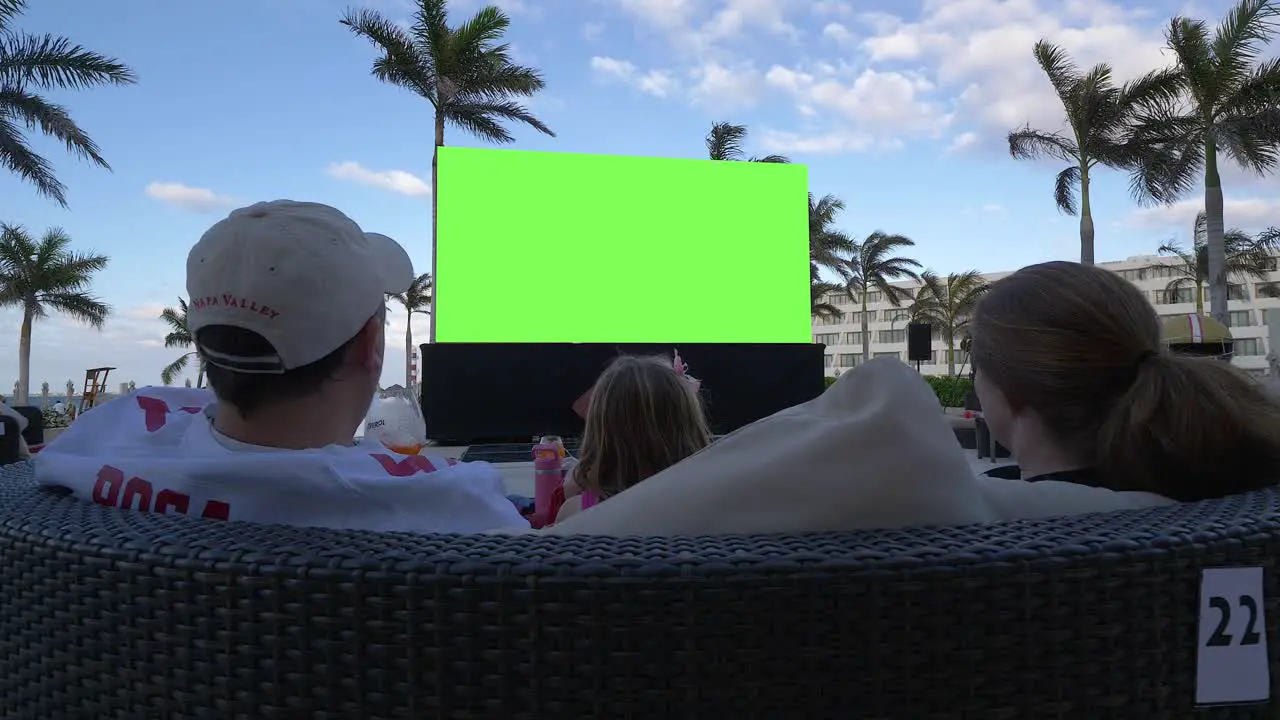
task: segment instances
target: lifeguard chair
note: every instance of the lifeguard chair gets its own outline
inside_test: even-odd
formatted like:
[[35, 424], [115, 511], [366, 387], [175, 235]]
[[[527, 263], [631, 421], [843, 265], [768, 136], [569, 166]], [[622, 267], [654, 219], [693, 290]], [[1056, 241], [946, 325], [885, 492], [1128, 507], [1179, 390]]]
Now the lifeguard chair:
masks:
[[94, 407], [100, 394], [106, 391], [106, 382], [110, 371], [117, 368], [111, 367], [101, 367], [86, 370], [86, 375], [84, 388], [76, 415]]

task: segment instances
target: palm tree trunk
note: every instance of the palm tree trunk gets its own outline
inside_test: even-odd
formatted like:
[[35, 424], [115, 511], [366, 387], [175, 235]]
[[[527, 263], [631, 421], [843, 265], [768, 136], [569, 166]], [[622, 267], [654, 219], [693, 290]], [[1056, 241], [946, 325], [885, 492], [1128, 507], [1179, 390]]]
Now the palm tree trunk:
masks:
[[1197, 314], [1204, 315], [1204, 290], [1203, 283], [1196, 281], [1196, 310]]
[[[438, 151], [444, 144], [445, 116], [438, 108], [435, 114], [435, 134], [432, 165], [431, 187], [432, 203], [432, 231], [431, 278], [438, 278], [436, 271], [438, 240]], [[437, 293], [433, 291], [431, 299], [431, 314], [435, 315]], [[429, 330], [429, 342], [435, 342], [435, 328], [433, 322]]]
[[861, 321], [862, 343], [862, 361], [864, 364], [870, 361], [870, 347], [869, 326], [867, 312], [867, 288], [864, 286], [861, 293]]
[[955, 376], [956, 372], [955, 366], [954, 349], [954, 336], [948, 336], [946, 346], [947, 346], [948, 366], [948, 376]]
[[406, 381], [405, 388], [411, 390], [413, 386], [413, 364], [412, 362], [413, 352], [411, 322], [412, 318], [412, 314], [406, 310], [407, 314], [406, 339], [405, 344], [406, 356], [405, 361]]
[[1084, 265], [1093, 265], [1095, 261], [1094, 249], [1095, 233], [1093, 218], [1091, 214], [1090, 191], [1090, 181], [1087, 166], [1082, 165], [1080, 177], [1081, 189], [1080, 228], [1081, 256], [1080, 263]]
[[1215, 141], [1211, 135], [1205, 142], [1205, 198], [1207, 257], [1210, 306], [1210, 315], [1226, 325], [1228, 318], [1228, 290], [1226, 280], [1225, 266], [1223, 196], [1220, 177], [1218, 171]]
[[197, 367], [198, 365], [196, 387], [198, 389], [203, 388], [204, 372], [204, 368], [203, 363], [197, 355]]
[[20, 332], [19, 359], [19, 383], [15, 400], [15, 405], [27, 405], [29, 399], [30, 365], [32, 330], [33, 317], [30, 309], [24, 308], [23, 317]]

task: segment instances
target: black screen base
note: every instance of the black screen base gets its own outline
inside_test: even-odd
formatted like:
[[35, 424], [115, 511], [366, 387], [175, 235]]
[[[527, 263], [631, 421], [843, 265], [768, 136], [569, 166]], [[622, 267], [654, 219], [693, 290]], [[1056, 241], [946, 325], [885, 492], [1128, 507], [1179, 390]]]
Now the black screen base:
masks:
[[670, 356], [675, 348], [688, 365], [690, 374], [702, 381], [702, 393], [714, 433], [725, 434], [778, 411], [812, 399], [824, 391], [824, 348], [816, 344], [605, 344], [441, 343], [421, 345], [420, 381], [422, 405], [428, 437], [439, 442], [467, 444], [483, 441], [525, 440], [540, 434], [580, 436], [584, 423], [571, 409], [576, 399], [593, 385], [602, 370], [619, 354]]

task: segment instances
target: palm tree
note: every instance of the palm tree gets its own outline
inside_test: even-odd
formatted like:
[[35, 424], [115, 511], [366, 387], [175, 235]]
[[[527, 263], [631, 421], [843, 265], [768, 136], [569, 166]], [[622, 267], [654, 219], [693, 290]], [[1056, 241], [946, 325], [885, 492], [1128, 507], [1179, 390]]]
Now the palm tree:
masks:
[[842, 289], [841, 285], [824, 281], [820, 279], [816, 265], [811, 264], [811, 316], [817, 318], [837, 318], [843, 315], [842, 311], [835, 305], [827, 301], [830, 294]]
[[829, 193], [816, 201], [812, 192], [808, 194], [809, 244], [811, 263], [817, 267], [840, 272], [845, 265], [843, 257], [854, 251], [856, 243], [844, 233], [834, 228], [836, 216], [845, 209], [845, 203]]
[[117, 60], [88, 50], [63, 37], [23, 33], [14, 28], [14, 22], [27, 7], [27, 0], [0, 0], [0, 164], [34, 185], [38, 193], [66, 207], [66, 186], [57, 179], [49, 160], [32, 150], [20, 126], [38, 130], [65, 145], [68, 151], [105, 169], [111, 168], [89, 135], [74, 122], [66, 109], [47, 100], [41, 93], [52, 90], [72, 90], [107, 85], [126, 85], [136, 82], [133, 72]]
[[1169, 71], [1154, 72], [1118, 88], [1114, 83], [1110, 66], [1102, 62], [1083, 74], [1075, 65], [1066, 52], [1054, 44], [1041, 40], [1034, 46], [1033, 55], [1047, 76], [1063, 107], [1069, 132], [1054, 132], [1032, 129], [1029, 125], [1008, 133], [1009, 152], [1014, 159], [1038, 159], [1047, 156], [1070, 164], [1056, 175], [1054, 198], [1060, 212], [1080, 218], [1081, 264], [1094, 264], [1094, 226], [1091, 209], [1091, 171], [1099, 165], [1113, 168], [1132, 169], [1144, 146], [1126, 143], [1129, 123], [1143, 104], [1177, 96], [1176, 77]]
[[[188, 304], [184, 299], [178, 298], [178, 309], [166, 307], [158, 317], [168, 325], [169, 330], [164, 339], [165, 348], [191, 348], [194, 344], [194, 338], [189, 329], [188, 322]], [[203, 387], [204, 365], [195, 351], [189, 351], [180, 356], [162, 370], [161, 377], [163, 385], [170, 385], [187, 367], [191, 358], [195, 355], [197, 362], [197, 373], [196, 388]]]
[[[1186, 288], [1194, 288], [1197, 313], [1204, 313], [1204, 287], [1209, 282], [1208, 257], [1208, 226], [1206, 212], [1197, 213], [1194, 225], [1192, 247], [1188, 250], [1173, 240], [1158, 247], [1159, 254], [1178, 258], [1173, 265], [1160, 265], [1154, 267], [1170, 267], [1179, 274], [1166, 285], [1166, 292], [1173, 292]], [[1226, 276], [1266, 281], [1275, 265], [1275, 256], [1280, 250], [1280, 229], [1270, 228], [1255, 238], [1235, 228], [1224, 232]], [[1274, 296], [1275, 292], [1267, 286], [1259, 286], [1258, 292], [1264, 296]]]
[[1132, 141], [1154, 150], [1131, 184], [1137, 197], [1164, 203], [1174, 202], [1203, 179], [1208, 284], [1211, 316], [1225, 324], [1228, 316], [1228, 264], [1223, 212], [1223, 191], [1219, 171], [1220, 153], [1243, 168], [1262, 175], [1275, 168], [1280, 158], [1276, 150], [1280, 140], [1280, 60], [1258, 61], [1262, 50], [1275, 37], [1278, 8], [1269, 0], [1240, 0], [1211, 35], [1206, 22], [1178, 16], [1172, 19], [1166, 33], [1167, 44], [1176, 57], [1175, 71], [1183, 97], [1153, 104], [1136, 122]]
[[406, 310], [406, 337], [405, 341], [406, 353], [406, 388], [413, 388], [412, 367], [413, 338], [411, 326], [413, 313], [429, 315], [432, 302], [432, 278], [430, 273], [423, 273], [415, 278], [407, 291], [399, 294], [392, 294], [387, 296], [397, 301]]
[[[447, 0], [416, 0], [417, 7], [407, 28], [372, 10], [348, 10], [341, 23], [376, 46], [381, 55], [373, 64], [372, 74], [380, 81], [407, 89], [430, 102], [434, 109], [434, 149], [445, 145], [445, 125], [452, 125], [490, 143], [509, 143], [515, 140], [503, 122], [520, 122], [554, 138], [554, 133], [514, 98], [531, 97], [546, 85], [540, 71], [511, 62], [509, 45], [501, 41], [510, 24], [509, 17], [497, 7], [485, 6], [459, 26], [448, 25]], [[438, 180], [437, 153], [433, 152], [431, 185], [433, 239], [437, 228]], [[433, 240], [431, 273], [434, 278], [437, 258], [437, 243]], [[434, 323], [429, 337], [434, 341]]]
[[895, 252], [902, 248], [914, 246], [914, 242], [907, 237], [875, 231], [861, 242], [856, 244], [852, 255], [844, 260], [842, 274], [845, 290], [849, 297], [861, 304], [861, 322], [863, 362], [870, 361], [870, 340], [868, 326], [868, 294], [873, 291], [881, 293], [895, 307], [899, 307], [903, 301], [912, 297], [910, 292], [892, 285], [892, 281], [905, 279], [920, 280], [916, 270], [922, 266], [916, 260], [897, 256]]
[[834, 290], [840, 289], [841, 285], [830, 283], [821, 278], [821, 269], [828, 269], [840, 275], [845, 269], [845, 257], [854, 251], [856, 243], [844, 233], [834, 228], [835, 218], [845, 207], [844, 202], [829, 193], [816, 201], [812, 192], [808, 193], [809, 249], [811, 264], [811, 312], [814, 317], [832, 318], [842, 315], [837, 307], [825, 301], [825, 297]]
[[789, 159], [783, 156], [771, 154], [761, 157], [744, 157], [743, 145], [748, 131], [745, 125], [737, 125], [726, 122], [715, 122], [705, 139], [706, 146], [710, 160], [719, 161], [740, 161], [783, 164], [791, 163]]
[[100, 330], [111, 312], [110, 307], [87, 292], [95, 273], [104, 269], [108, 263], [107, 256], [90, 253], [76, 253], [69, 250], [71, 239], [62, 229], [48, 229], [38, 242], [22, 226], [0, 225], [0, 307], [21, 307], [22, 313], [19, 346], [19, 385], [16, 402], [25, 405], [28, 401], [32, 331], [34, 320], [47, 318], [50, 310], [63, 313]]
[[930, 324], [942, 337], [947, 349], [948, 375], [955, 375], [955, 351], [958, 343], [967, 337], [969, 324], [977, 304], [989, 288], [989, 284], [975, 269], [961, 273], [952, 273], [943, 278], [930, 271], [926, 271], [920, 275], [921, 284], [911, 308], [912, 321]]

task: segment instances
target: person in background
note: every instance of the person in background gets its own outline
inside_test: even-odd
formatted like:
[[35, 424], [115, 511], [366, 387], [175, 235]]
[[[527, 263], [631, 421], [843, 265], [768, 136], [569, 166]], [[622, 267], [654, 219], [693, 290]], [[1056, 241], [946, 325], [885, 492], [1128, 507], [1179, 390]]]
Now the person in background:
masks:
[[1280, 406], [1255, 382], [1225, 362], [1177, 354], [1162, 344], [1162, 326], [1150, 302], [1131, 284], [1108, 270], [1067, 262], [1052, 262], [1026, 267], [993, 284], [976, 309], [971, 324], [976, 389], [993, 436], [1012, 450], [1027, 480], [1057, 480], [1120, 491], [1141, 491], [1181, 502], [1220, 497], [1275, 484], [1280, 470]]
[[111, 401], [78, 419], [34, 461], [36, 481], [105, 506], [216, 519], [377, 531], [474, 532], [530, 527], [506, 497], [500, 475], [488, 463], [461, 463], [445, 458], [394, 453], [379, 444], [359, 445], [353, 440], [377, 390], [383, 366], [385, 294], [406, 291], [414, 276], [408, 254], [389, 237], [365, 232], [343, 213], [326, 205], [280, 200], [238, 209], [209, 229], [191, 250], [187, 261], [188, 323], [212, 390], [150, 387]]
[[596, 382], [592, 393], [577, 463], [566, 479], [566, 499], [554, 517], [558, 523], [660, 472], [709, 446], [713, 437], [694, 381], [667, 358], [622, 356], [612, 362]]

